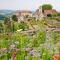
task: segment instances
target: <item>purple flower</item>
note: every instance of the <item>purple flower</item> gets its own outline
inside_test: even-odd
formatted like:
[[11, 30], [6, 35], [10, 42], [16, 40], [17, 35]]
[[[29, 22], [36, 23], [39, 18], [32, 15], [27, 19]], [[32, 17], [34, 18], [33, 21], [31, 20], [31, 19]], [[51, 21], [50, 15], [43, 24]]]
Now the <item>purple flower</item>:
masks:
[[36, 55], [36, 51], [35, 50], [31, 50], [30, 53], [31, 56], [35, 56]]

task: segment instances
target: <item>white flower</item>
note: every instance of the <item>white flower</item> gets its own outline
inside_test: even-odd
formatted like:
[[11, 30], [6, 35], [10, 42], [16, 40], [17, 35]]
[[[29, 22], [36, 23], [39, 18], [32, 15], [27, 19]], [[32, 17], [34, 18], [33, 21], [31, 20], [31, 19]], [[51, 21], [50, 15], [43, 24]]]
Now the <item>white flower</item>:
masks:
[[14, 49], [16, 47], [15, 44], [13, 44], [9, 46], [11, 47], [9, 48]]
[[19, 41], [17, 41], [14, 43], [18, 45], [19, 43]]
[[25, 51], [29, 52], [31, 49], [32, 48], [27, 47], [29, 48], [25, 48]]

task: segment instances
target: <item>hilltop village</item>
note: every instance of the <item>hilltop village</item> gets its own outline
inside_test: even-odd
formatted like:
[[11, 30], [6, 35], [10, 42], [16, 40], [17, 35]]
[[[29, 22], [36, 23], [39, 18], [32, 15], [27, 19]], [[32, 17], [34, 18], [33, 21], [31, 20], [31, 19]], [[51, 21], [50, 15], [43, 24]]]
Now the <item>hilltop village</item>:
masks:
[[[46, 20], [48, 23], [47, 23], [48, 29], [55, 30], [59, 31], [59, 26], [57, 26], [58, 25], [60, 24], [59, 21], [56, 20], [60, 20], [59, 18], [59, 16], [56, 16], [59, 15], [59, 12], [54, 9], [47, 9], [43, 11], [42, 6], [39, 7], [35, 12], [32, 12], [32, 11], [22, 10], [22, 11], [19, 11], [19, 10], [16, 11], [12, 13], [12, 15], [16, 15], [17, 18], [17, 21], [19, 24], [20, 22], [25, 22], [25, 23], [28, 23], [34, 20], [36, 21], [41, 21], [42, 20], [43, 21], [43, 20]], [[38, 29], [37, 25], [33, 25], [30, 23], [32, 25], [29, 28], [28, 32], [34, 32], [34, 30]], [[12, 19], [12, 17], [10, 19]], [[25, 32], [27, 32], [26, 30]], [[47, 21], [50, 20], [50, 21]], [[16, 30], [19, 31], [19, 30]], [[51, 21], [51, 20], [53, 20]], [[56, 24], [58, 24], [56, 25]], [[46, 24], [46, 23], [45, 24]], [[55, 25], [56, 25], [56, 26]], [[32, 29], [32, 30], [31, 29]], [[31, 31], [30, 30], [31, 30]], [[24, 33], [24, 32], [23, 33]]]

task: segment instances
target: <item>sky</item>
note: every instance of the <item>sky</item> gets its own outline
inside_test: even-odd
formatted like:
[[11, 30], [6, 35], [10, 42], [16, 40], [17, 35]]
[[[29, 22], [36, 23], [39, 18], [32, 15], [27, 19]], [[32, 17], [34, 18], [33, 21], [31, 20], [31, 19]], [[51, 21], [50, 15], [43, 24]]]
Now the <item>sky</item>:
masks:
[[0, 0], [0, 9], [4, 9], [7, 10], [5, 9], [12, 10], [30, 10], [34, 11], [34, 10], [38, 9], [39, 6], [45, 4], [51, 4], [53, 7], [55, 9], [59, 11], [60, 11], [60, 0]]

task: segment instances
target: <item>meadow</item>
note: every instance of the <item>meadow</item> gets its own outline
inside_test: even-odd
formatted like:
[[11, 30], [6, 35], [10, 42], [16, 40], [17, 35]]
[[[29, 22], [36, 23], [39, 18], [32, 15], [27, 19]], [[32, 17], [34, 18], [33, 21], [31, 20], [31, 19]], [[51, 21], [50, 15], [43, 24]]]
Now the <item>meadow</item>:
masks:
[[[4, 22], [2, 22], [2, 25], [0, 23], [1, 27], [0, 25], [0, 33], [1, 31], [0, 36], [0, 60], [54, 60], [54, 55], [57, 55], [59, 52], [59, 46], [60, 38], [60, 34], [57, 32], [49, 31], [49, 29], [47, 33], [46, 29], [48, 25], [48, 22], [46, 20], [42, 20], [38, 21], [40, 20], [36, 21], [35, 20], [31, 21], [26, 23], [27, 24], [24, 23], [20, 24], [22, 23], [12, 22], [13, 25], [14, 23], [14, 29], [11, 29], [10, 25], [7, 26], [5, 21], [5, 25], [3, 24]], [[33, 25], [38, 26], [35, 28], [39, 30], [33, 35], [31, 35], [27, 34], [29, 35], [23, 34], [22, 34], [18, 31], [16, 30], [23, 29], [23, 31], [30, 28], [33, 28]], [[1, 26], [2, 26], [4, 27], [2, 28]], [[9, 22], [8, 23], [9, 25]]]

